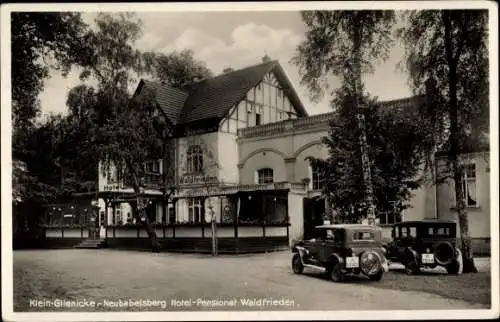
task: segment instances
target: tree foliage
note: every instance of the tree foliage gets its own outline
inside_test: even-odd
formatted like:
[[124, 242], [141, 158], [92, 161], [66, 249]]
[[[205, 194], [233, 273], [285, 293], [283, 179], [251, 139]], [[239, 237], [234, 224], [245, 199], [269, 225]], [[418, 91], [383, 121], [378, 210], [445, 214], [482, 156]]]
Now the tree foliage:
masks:
[[60, 70], [62, 74], [66, 75], [75, 61], [76, 54], [81, 50], [80, 39], [88, 26], [83, 22], [79, 13], [65, 12], [12, 12], [11, 17], [11, 49], [12, 121], [13, 125], [12, 146], [13, 165], [23, 165], [13, 167], [13, 198], [14, 204], [21, 202], [46, 202], [54, 198], [58, 190], [53, 184], [54, 164], [49, 159], [55, 149], [50, 131], [54, 129], [58, 121], [52, 118], [45, 124], [36, 124], [36, 117], [40, 114], [39, 95], [43, 89], [44, 81], [49, 75], [50, 70]]
[[143, 62], [144, 70], [152, 74], [153, 78], [166, 84], [176, 88], [182, 88], [197, 81], [213, 76], [211, 70], [207, 68], [205, 63], [194, 58], [193, 51], [188, 49], [186, 49], [179, 52], [175, 51], [169, 54], [150, 52], [143, 53]]
[[[487, 35], [487, 12], [483, 10], [465, 10], [447, 11], [425, 10], [405, 12], [402, 17], [406, 27], [398, 29], [398, 34], [404, 42], [406, 55], [402, 66], [409, 76], [409, 84], [416, 94], [421, 94], [426, 91], [425, 81], [432, 77], [434, 82], [436, 102], [431, 109], [424, 111], [433, 128], [433, 135], [443, 138], [435, 145], [444, 145], [445, 149], [450, 147], [450, 109], [451, 95], [450, 88], [452, 81], [456, 87], [456, 102], [458, 110], [459, 134], [458, 150], [466, 147], [461, 145], [472, 139], [478, 143], [488, 138], [483, 134], [489, 132], [489, 83]], [[449, 32], [445, 30], [445, 12], [449, 13]], [[450, 72], [456, 74], [451, 79]]]
[[[371, 73], [377, 61], [384, 61], [388, 56], [388, 51], [392, 43], [391, 32], [395, 16], [393, 11], [379, 11], [365, 10], [363, 11], [307, 11], [301, 12], [302, 19], [307, 28], [306, 38], [298, 47], [292, 62], [297, 65], [302, 76], [301, 84], [307, 86], [313, 99], [319, 99], [328, 90], [332, 90], [328, 83], [332, 76], [337, 77], [342, 77], [344, 81], [348, 81], [355, 65], [359, 64], [361, 73]], [[359, 41], [361, 45], [359, 61], [352, 54], [355, 46], [353, 34], [356, 30], [360, 32], [360, 37]]]
[[11, 49], [12, 59], [11, 63], [12, 77], [12, 117], [14, 126], [24, 128], [32, 123], [35, 117], [39, 115], [40, 109], [38, 97], [43, 89], [43, 81], [48, 77], [50, 68], [58, 68], [66, 75], [74, 62], [76, 52], [80, 51], [80, 39], [87, 28], [79, 13], [65, 12], [12, 12], [11, 17]]

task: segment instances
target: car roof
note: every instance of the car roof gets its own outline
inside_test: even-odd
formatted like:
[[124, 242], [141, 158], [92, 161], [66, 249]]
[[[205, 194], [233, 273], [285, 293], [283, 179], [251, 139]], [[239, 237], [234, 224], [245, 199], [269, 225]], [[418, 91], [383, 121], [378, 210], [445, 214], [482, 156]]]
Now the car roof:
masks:
[[373, 225], [361, 224], [327, 224], [323, 225], [317, 226], [314, 228], [321, 229], [370, 229], [381, 230], [382, 228], [378, 226]]
[[394, 224], [395, 226], [408, 225], [412, 225], [431, 224], [456, 224], [456, 222], [451, 220], [430, 219], [426, 219], [424, 220], [404, 221]]

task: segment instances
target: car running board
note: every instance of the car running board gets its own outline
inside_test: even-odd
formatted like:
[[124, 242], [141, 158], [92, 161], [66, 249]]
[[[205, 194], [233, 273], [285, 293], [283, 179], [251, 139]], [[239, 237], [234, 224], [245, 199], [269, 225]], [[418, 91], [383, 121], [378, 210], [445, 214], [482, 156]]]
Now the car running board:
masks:
[[324, 271], [322, 272], [326, 272], [326, 269], [324, 267], [310, 264], [303, 264], [304, 268], [309, 268]]

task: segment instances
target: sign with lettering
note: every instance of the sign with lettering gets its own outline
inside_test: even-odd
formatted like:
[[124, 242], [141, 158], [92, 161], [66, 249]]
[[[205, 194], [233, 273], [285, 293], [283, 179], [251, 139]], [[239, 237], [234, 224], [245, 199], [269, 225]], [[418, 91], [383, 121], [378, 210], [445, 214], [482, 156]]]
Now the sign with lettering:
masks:
[[197, 175], [185, 175], [181, 177], [180, 178], [180, 184], [196, 184], [213, 183], [217, 182], [217, 177], [213, 176]]
[[104, 185], [103, 190], [106, 191], [111, 191], [123, 189], [123, 184], [107, 184], [109, 185]]

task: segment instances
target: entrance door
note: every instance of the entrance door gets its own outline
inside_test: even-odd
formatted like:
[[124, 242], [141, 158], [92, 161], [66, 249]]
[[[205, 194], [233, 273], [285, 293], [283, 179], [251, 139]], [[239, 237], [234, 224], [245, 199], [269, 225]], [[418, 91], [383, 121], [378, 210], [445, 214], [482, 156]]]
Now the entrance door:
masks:
[[323, 219], [325, 208], [324, 199], [320, 198], [304, 198], [303, 205], [304, 234], [304, 239], [306, 239], [314, 237], [314, 227], [318, 226], [323, 224]]
[[147, 216], [150, 222], [156, 222], [157, 217], [156, 216], [156, 203], [152, 202], [148, 204], [145, 210]]

